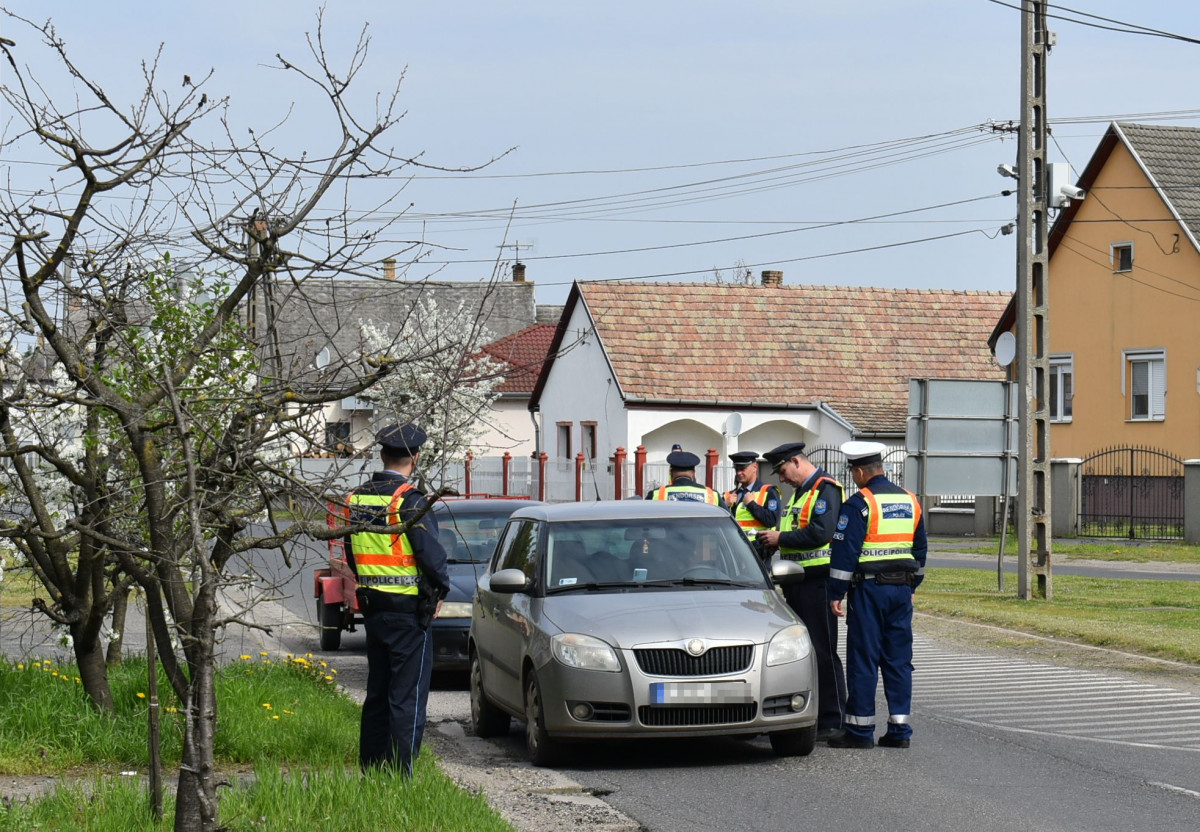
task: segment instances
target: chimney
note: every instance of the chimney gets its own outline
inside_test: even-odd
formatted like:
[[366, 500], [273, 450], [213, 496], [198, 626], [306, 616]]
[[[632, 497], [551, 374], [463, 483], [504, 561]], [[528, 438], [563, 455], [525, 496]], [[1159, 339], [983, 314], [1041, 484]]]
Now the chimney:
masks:
[[526, 270], [525, 264], [517, 262], [512, 265], [512, 279], [514, 283], [522, 283], [526, 282], [525, 274]]
[[383, 271], [385, 279], [392, 280], [396, 280], [396, 264], [397, 262], [395, 258], [388, 258], [383, 261]]
[[764, 286], [781, 286], [783, 282], [783, 272], [776, 270], [765, 270], [761, 272], [761, 284]]

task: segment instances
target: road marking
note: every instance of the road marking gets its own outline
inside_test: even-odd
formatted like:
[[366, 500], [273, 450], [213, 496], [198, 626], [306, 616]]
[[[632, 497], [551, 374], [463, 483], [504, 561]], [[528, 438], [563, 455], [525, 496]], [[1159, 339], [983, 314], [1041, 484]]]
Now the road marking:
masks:
[[1101, 672], [1003, 658], [993, 659], [985, 655], [962, 655], [938, 648], [918, 635], [914, 639], [914, 709], [927, 708], [945, 721], [1003, 731], [1070, 738], [1088, 742], [1200, 752], [1200, 696], [1171, 688], [1107, 675]]
[[1159, 782], [1147, 781], [1148, 785], [1162, 789], [1186, 795], [1195, 798], [1200, 799], [1200, 792], [1195, 791], [1181, 787]]

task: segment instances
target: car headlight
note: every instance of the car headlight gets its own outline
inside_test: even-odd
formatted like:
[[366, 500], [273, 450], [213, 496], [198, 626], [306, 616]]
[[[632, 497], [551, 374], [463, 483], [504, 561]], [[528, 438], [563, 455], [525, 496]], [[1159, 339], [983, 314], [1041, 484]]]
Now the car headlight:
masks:
[[472, 615], [472, 604], [469, 602], [443, 602], [441, 608], [436, 617], [441, 619], [456, 618], [470, 618]]
[[811, 641], [806, 627], [800, 623], [785, 628], [776, 633], [770, 642], [767, 652], [766, 666], [775, 666], [797, 661], [807, 658], [811, 651]]
[[620, 670], [620, 664], [613, 648], [605, 642], [597, 638], [581, 634], [556, 634], [552, 639], [552, 647], [556, 659], [567, 666], [580, 669], [616, 672]]

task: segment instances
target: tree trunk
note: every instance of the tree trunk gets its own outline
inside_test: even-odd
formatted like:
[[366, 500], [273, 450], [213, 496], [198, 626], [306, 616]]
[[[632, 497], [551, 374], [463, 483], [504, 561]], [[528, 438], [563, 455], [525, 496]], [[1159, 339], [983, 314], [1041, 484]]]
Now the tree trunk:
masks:
[[112, 713], [115, 708], [107, 673], [104, 652], [97, 633], [89, 628], [73, 625], [71, 629], [74, 655], [80, 674], [81, 683], [93, 706], [101, 712]]
[[114, 591], [111, 618], [111, 626], [113, 635], [108, 644], [106, 659], [106, 663], [109, 668], [121, 664], [123, 657], [123, 650], [128, 602], [130, 593], [129, 588], [122, 591], [118, 589]]
[[216, 608], [211, 581], [206, 581], [197, 601], [191, 631], [194, 637], [188, 650], [190, 675], [186, 724], [176, 801], [175, 832], [216, 832], [218, 807], [216, 783], [214, 740], [217, 714], [213, 628]]

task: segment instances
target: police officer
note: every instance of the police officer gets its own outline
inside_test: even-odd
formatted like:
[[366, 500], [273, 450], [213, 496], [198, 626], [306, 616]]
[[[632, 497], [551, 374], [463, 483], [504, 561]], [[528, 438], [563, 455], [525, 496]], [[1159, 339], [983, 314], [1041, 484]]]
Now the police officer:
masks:
[[359, 582], [357, 597], [365, 619], [368, 677], [360, 731], [360, 764], [364, 770], [370, 767], [394, 767], [410, 777], [419, 752], [424, 730], [433, 659], [430, 624], [449, 588], [445, 551], [438, 541], [438, 525], [425, 497], [410, 482], [426, 434], [416, 424], [391, 425], [376, 433], [384, 468], [348, 498], [351, 524], [370, 523], [373, 527], [413, 525], [403, 532], [375, 527], [350, 534], [347, 548]]
[[795, 489], [780, 519], [778, 530], [759, 531], [758, 539], [768, 551], [777, 547], [782, 558], [798, 562], [804, 566], [804, 581], [783, 586], [784, 598], [808, 628], [817, 662], [818, 678], [818, 739], [828, 739], [841, 731], [847, 696], [844, 671], [838, 651], [837, 620], [830, 606], [827, 583], [830, 559], [830, 545], [845, 493], [840, 483], [812, 463], [804, 453], [805, 443], [795, 442], [781, 445], [764, 454], [764, 459], [773, 466], [774, 473]]
[[670, 452], [666, 458], [670, 471], [670, 484], [654, 490], [645, 495], [646, 500], [656, 500], [695, 501], [726, 508], [724, 500], [718, 492], [696, 482], [695, 471], [701, 460], [695, 454], [679, 450]]
[[872, 442], [849, 442], [842, 445], [854, 482], [860, 490], [843, 504], [833, 541], [829, 588], [833, 613], [848, 618], [847, 655], [848, 698], [843, 733], [828, 740], [831, 747], [866, 749], [874, 746], [876, 674], [881, 672], [889, 713], [886, 732], [877, 743], [888, 748], [909, 748], [911, 735], [912, 639], [912, 594], [923, 579], [928, 544], [921, 507], [914, 494], [890, 482], [884, 475], [882, 460], [885, 445]]
[[774, 529], [779, 519], [780, 495], [776, 486], [758, 480], [758, 454], [754, 451], [740, 451], [728, 456], [734, 466], [735, 489], [724, 493], [724, 499], [741, 528], [762, 556], [766, 553], [757, 540], [759, 530]]

